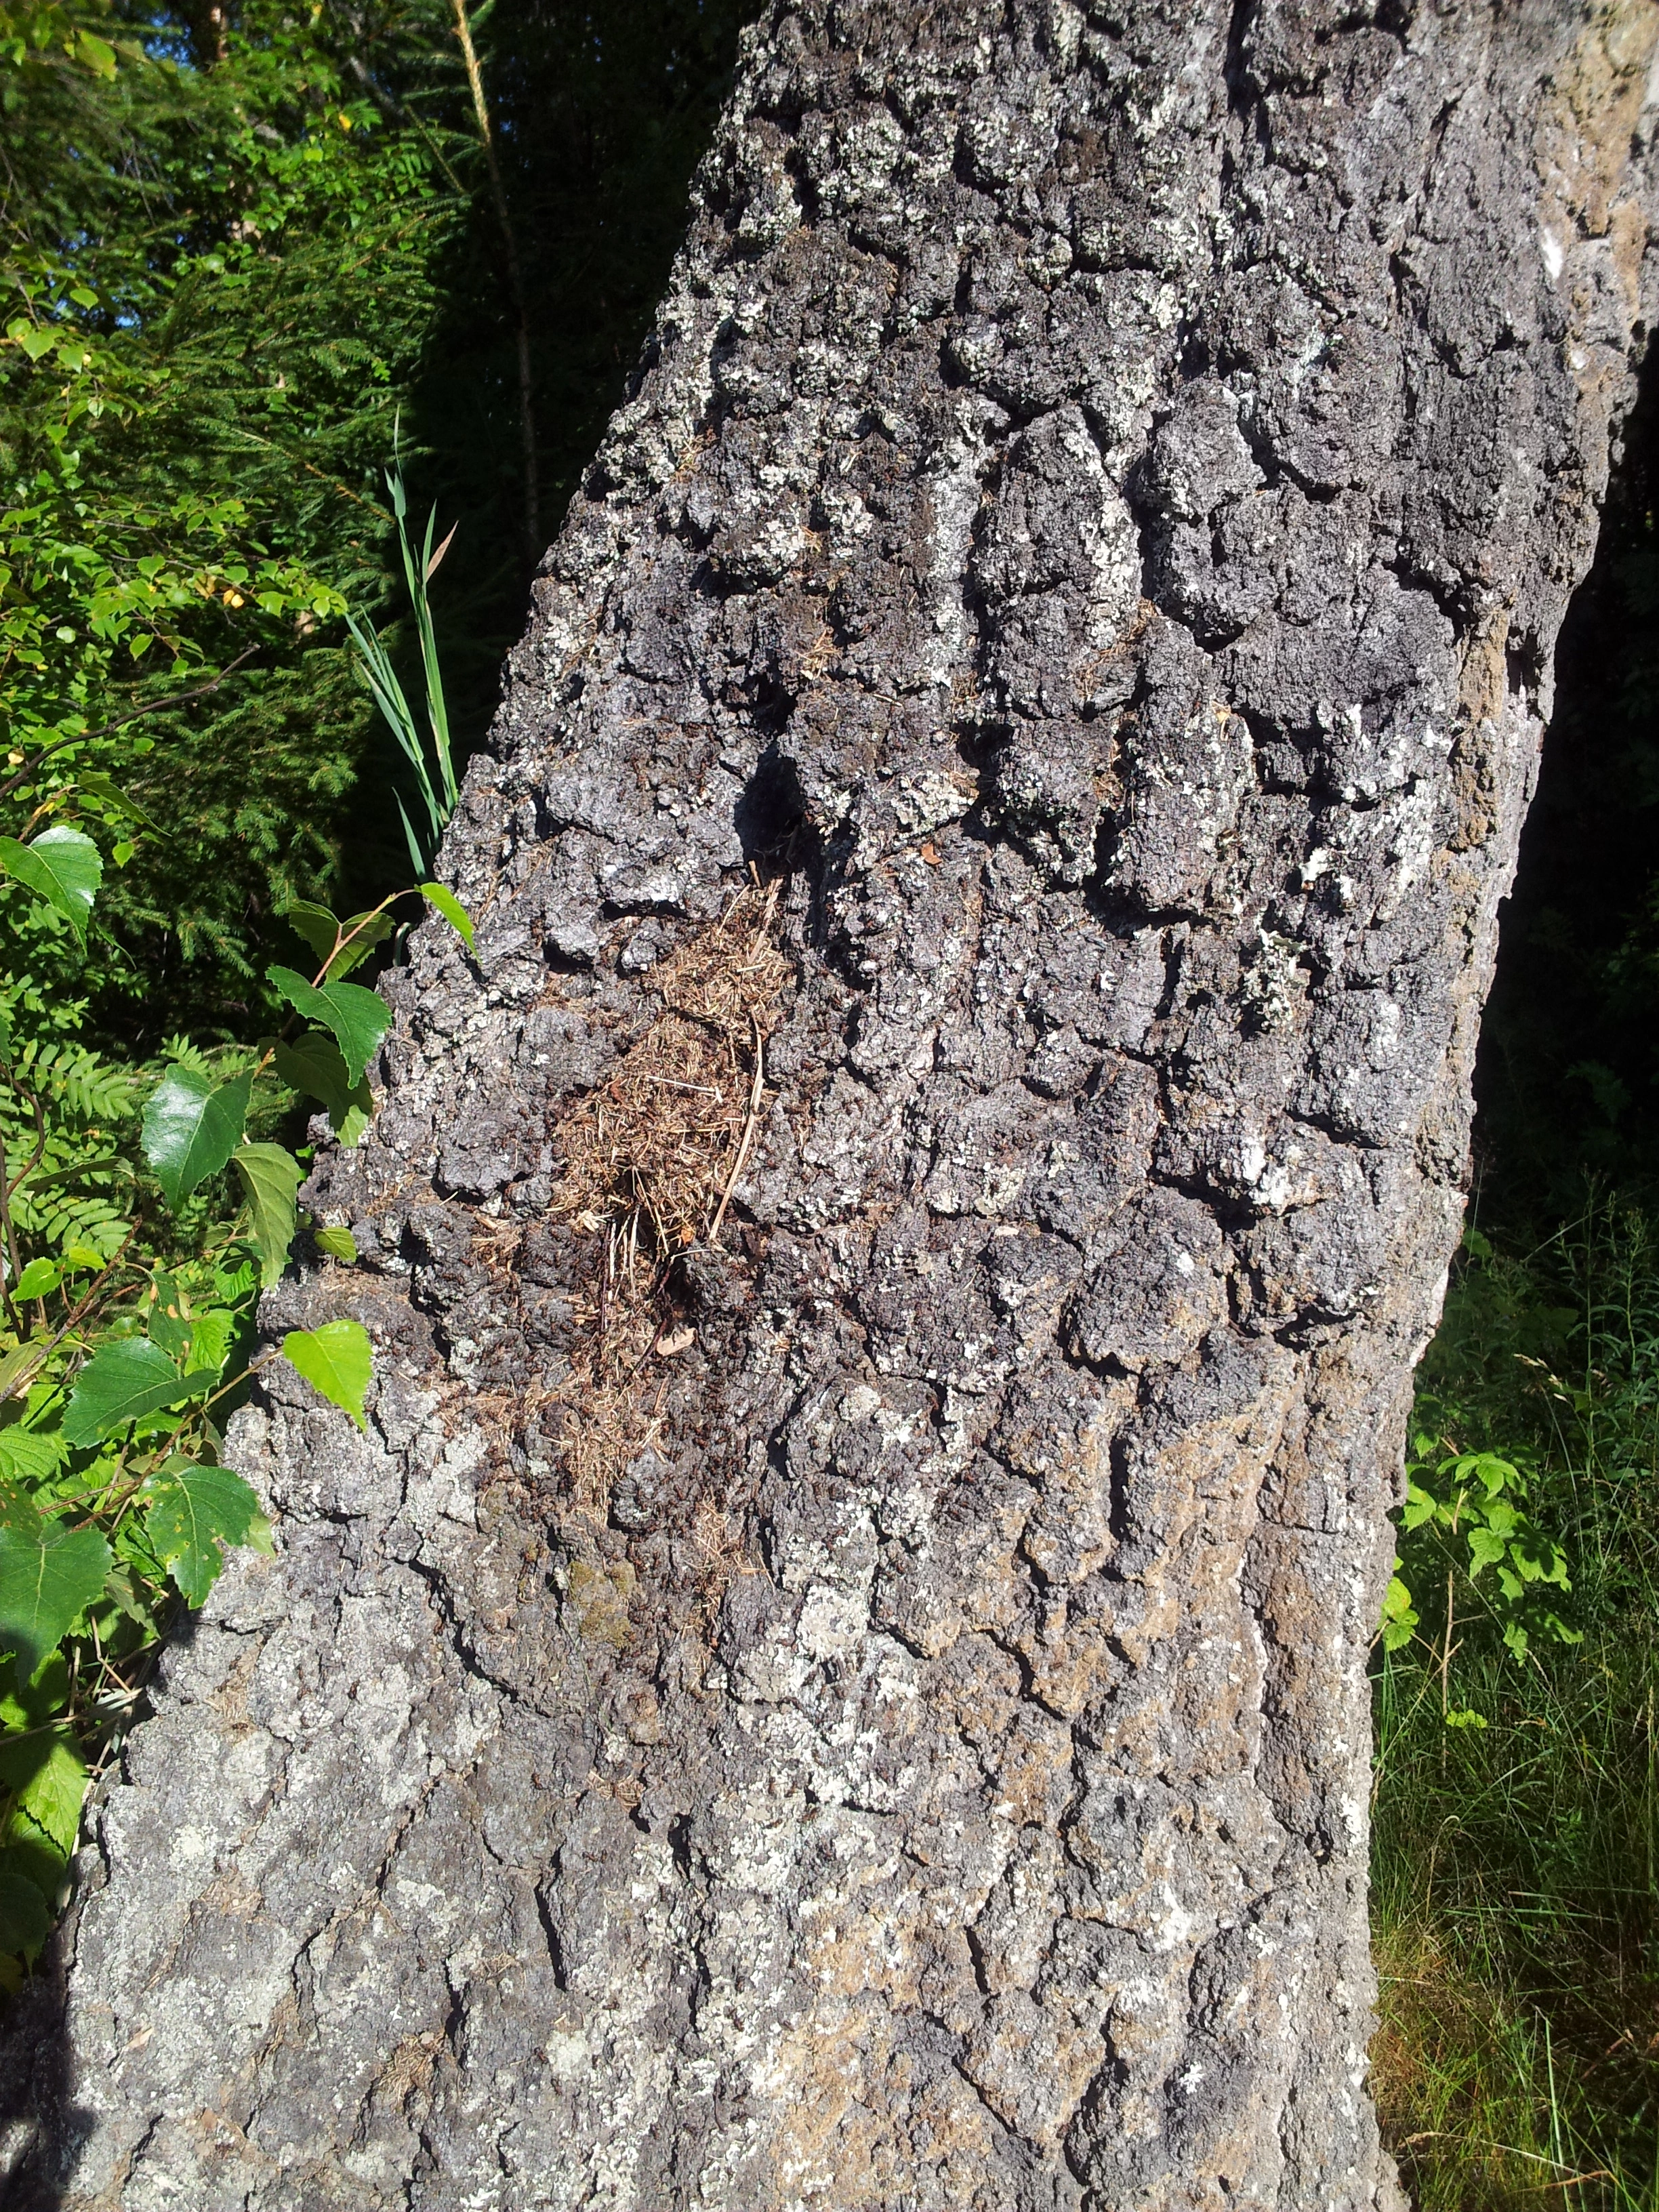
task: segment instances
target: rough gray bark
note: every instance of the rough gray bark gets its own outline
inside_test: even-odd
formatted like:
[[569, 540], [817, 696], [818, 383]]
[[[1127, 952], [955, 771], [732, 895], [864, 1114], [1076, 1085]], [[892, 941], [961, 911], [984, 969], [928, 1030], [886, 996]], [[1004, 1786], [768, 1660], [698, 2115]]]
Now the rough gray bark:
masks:
[[[802, 0], [751, 33], [649, 359], [545, 568], [489, 757], [475, 762], [447, 864], [482, 925], [476, 963], [429, 927], [400, 975], [374, 1133], [319, 1170], [318, 1207], [352, 1224], [365, 1261], [285, 1287], [267, 1318], [358, 1312], [380, 1345], [368, 1435], [280, 1382], [234, 1438], [278, 1514], [278, 1559], [238, 1564], [185, 1643], [98, 1817], [62, 1960], [10, 2043], [9, 2204], [112, 2208], [1376, 2208], [1401, 2202], [1366, 2099], [1367, 1648], [1379, 1609], [1411, 1366], [1432, 1326], [1462, 1210], [1472, 1049], [1568, 596], [1582, 574], [1648, 307], [1654, 6], [1264, 0]], [[758, 1124], [725, 1220], [660, 1273], [604, 1285], [642, 1179], [574, 1204], [574, 1161], [641, 1070], [718, 1047], [745, 1098], [764, 1035]], [[723, 1015], [667, 1015], [754, 863], [788, 971], [768, 981], [763, 894], [738, 909], [757, 965]], [[726, 1097], [690, 1152], [693, 1204], [729, 1178], [738, 1129]]]

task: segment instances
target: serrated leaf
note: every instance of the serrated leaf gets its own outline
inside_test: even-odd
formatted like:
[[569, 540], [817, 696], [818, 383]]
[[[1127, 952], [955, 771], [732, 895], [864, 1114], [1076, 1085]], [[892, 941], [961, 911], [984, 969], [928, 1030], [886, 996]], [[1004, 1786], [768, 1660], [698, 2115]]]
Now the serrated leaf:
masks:
[[154, 1632], [156, 1624], [150, 1607], [146, 1604], [146, 1586], [140, 1583], [131, 1566], [118, 1561], [106, 1577], [104, 1594], [106, 1599], [147, 1635]]
[[163, 1269], [153, 1275], [143, 1306], [147, 1334], [181, 1370], [185, 1366], [191, 1334], [192, 1312], [188, 1291], [180, 1276]]
[[101, 1347], [77, 1374], [63, 1420], [63, 1436], [72, 1447], [88, 1447], [139, 1418], [209, 1393], [217, 1378], [210, 1368], [182, 1377], [167, 1353], [146, 1339], [119, 1339]]
[[35, 1258], [25, 1267], [11, 1287], [14, 1299], [26, 1301], [43, 1297], [57, 1287], [63, 1270], [58, 1263], [46, 1258]]
[[230, 1161], [242, 1184], [250, 1212], [252, 1240], [259, 1254], [262, 1285], [268, 1288], [280, 1279], [289, 1254], [297, 1221], [296, 1194], [306, 1171], [284, 1148], [269, 1144], [240, 1146]]
[[67, 1449], [60, 1432], [54, 1431], [38, 1431], [14, 1425], [0, 1430], [0, 1475], [12, 1480], [38, 1484], [47, 1480], [67, 1458]]
[[337, 918], [325, 906], [312, 901], [295, 901], [279, 910], [282, 916], [313, 952], [319, 966], [331, 957], [338, 940], [340, 927]]
[[51, 1338], [43, 1337], [18, 1344], [0, 1358], [0, 1401], [20, 1393], [26, 1387], [51, 1349]]
[[[373, 1095], [365, 1079], [352, 1085], [340, 1049], [331, 1036], [317, 1030], [305, 1032], [293, 1045], [276, 1044], [273, 1058], [278, 1076], [292, 1088], [319, 1101], [327, 1109], [337, 1136], [353, 1145], [373, 1110]], [[349, 1139], [344, 1133], [354, 1113], [358, 1115], [360, 1126]]]
[[1468, 1538], [1471, 1557], [1470, 1578], [1474, 1581], [1486, 1569], [1504, 1558], [1506, 1547], [1504, 1537], [1486, 1528], [1474, 1528], [1469, 1530]]
[[1414, 1530], [1435, 1516], [1437, 1509], [1435, 1500], [1416, 1483], [1408, 1483], [1407, 1500], [1402, 1516], [1402, 1526], [1407, 1531]]
[[246, 1545], [268, 1554], [272, 1546], [270, 1526], [249, 1484], [233, 1470], [177, 1459], [170, 1460], [148, 1487], [144, 1498], [147, 1532], [153, 1546], [189, 1605], [200, 1607], [223, 1567], [220, 1545]]
[[41, 1950], [51, 1930], [52, 1916], [48, 1903], [37, 1886], [21, 1875], [8, 1869], [0, 1869], [0, 1954], [13, 1955], [20, 1954], [31, 1960]]
[[0, 1525], [33, 1534], [42, 1526], [41, 1516], [32, 1498], [13, 1477], [0, 1472]]
[[210, 1308], [194, 1315], [188, 1346], [182, 1363], [187, 1373], [210, 1370], [216, 1376], [222, 1373], [237, 1327], [237, 1316], [222, 1309]]
[[1419, 1619], [1413, 1605], [1410, 1589], [1400, 1576], [1396, 1575], [1390, 1579], [1382, 1611], [1381, 1632], [1385, 1649], [1393, 1651], [1402, 1648], [1410, 1642]]
[[429, 881], [420, 884], [419, 890], [456, 930], [462, 938], [469, 951], [475, 951], [475, 933], [473, 925], [465, 908], [453, 893], [442, 884]]
[[181, 1371], [222, 1369], [237, 1317], [225, 1310], [210, 1305], [199, 1310], [194, 1307], [180, 1277], [161, 1270], [153, 1279], [144, 1310], [149, 1340], [160, 1346]]
[[[67, 1708], [70, 1694], [68, 1663], [60, 1650], [51, 1655], [27, 1681], [20, 1681], [15, 1660], [9, 1658], [0, 1662], [0, 1727], [8, 1731], [29, 1731], [47, 1726]], [[27, 1778], [28, 1767], [26, 1760], [15, 1775], [8, 1766], [0, 1777], [9, 1787]], [[0, 1766], [5, 1766], [6, 1737], [0, 1735]]]
[[314, 1330], [289, 1332], [284, 1338], [282, 1349], [292, 1365], [325, 1397], [347, 1413], [362, 1430], [367, 1427], [363, 1401], [372, 1370], [372, 1345], [367, 1331], [356, 1322], [343, 1319], [326, 1323]]
[[194, 1069], [180, 1066], [173, 1068], [145, 1105], [143, 1118], [143, 1146], [147, 1158], [170, 1204], [176, 1209], [200, 1183], [225, 1165], [240, 1141], [246, 1121], [252, 1085], [252, 1074], [245, 1073], [222, 1085]]
[[317, 1248], [326, 1255], [348, 1265], [356, 1263], [359, 1254], [350, 1229], [342, 1226], [324, 1226], [315, 1227], [313, 1233]]
[[390, 1011], [374, 993], [349, 983], [333, 981], [316, 988], [291, 969], [277, 966], [268, 970], [270, 981], [297, 1012], [329, 1030], [338, 1043], [352, 1085], [362, 1080], [367, 1063], [390, 1024]]
[[319, 965], [326, 963], [325, 981], [340, 979], [360, 963], [375, 946], [391, 934], [394, 926], [390, 915], [370, 909], [341, 921], [329, 909], [315, 902], [301, 901], [283, 909], [283, 915], [312, 951]]
[[77, 1615], [101, 1593], [111, 1563], [110, 1547], [96, 1528], [43, 1528], [38, 1537], [7, 1526], [0, 1526], [0, 1644], [18, 1654], [20, 1676], [26, 1681], [58, 1644]]
[[62, 1735], [54, 1735], [15, 1795], [14, 1820], [22, 1814], [64, 1861], [72, 1856], [78, 1840], [80, 1819], [89, 1778], [87, 1768], [75, 1745]]
[[368, 910], [348, 918], [342, 926], [343, 933], [350, 939], [328, 963], [327, 980], [333, 981], [343, 976], [367, 957], [374, 947], [392, 934], [395, 925], [391, 916], [385, 913]]
[[53, 825], [26, 845], [10, 836], [0, 836], [0, 867], [40, 897], [65, 919], [83, 947], [87, 926], [102, 875], [102, 861], [96, 845], [82, 833], [63, 825]]
[[151, 817], [105, 773], [83, 771], [76, 775], [76, 787], [78, 790], [97, 799], [157, 835], [165, 835]]

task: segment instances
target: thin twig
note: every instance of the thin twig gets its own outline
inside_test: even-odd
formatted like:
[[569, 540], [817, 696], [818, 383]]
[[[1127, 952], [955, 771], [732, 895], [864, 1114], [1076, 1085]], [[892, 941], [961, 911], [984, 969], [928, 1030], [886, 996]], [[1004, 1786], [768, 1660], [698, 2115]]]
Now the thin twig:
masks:
[[763, 1039], [758, 1017], [750, 1010], [750, 1018], [755, 1036], [755, 1071], [748, 1112], [731, 1173], [708, 1233], [708, 1240], [712, 1245], [718, 1235], [729, 1203], [744, 1168], [757, 1121], [764, 1080]]
[[647, 1083], [712, 1097], [718, 1101], [723, 1100], [724, 1094], [717, 1088], [698, 1085], [676, 1079], [647, 1073], [642, 1079]]
[[95, 728], [60, 739], [23, 764], [10, 778], [0, 785], [0, 799], [8, 795], [21, 784], [29, 781], [48, 757], [69, 746], [90, 743], [112, 732], [135, 720], [206, 696], [217, 690], [236, 669], [262, 648], [257, 644], [247, 647], [209, 682], [189, 691], [171, 696], [136, 708]]
[[[1493, 2139], [1471, 2138], [1455, 2130], [1421, 2130], [1401, 2140], [1396, 2148], [1406, 2151], [1419, 2144], [1435, 2140], [1455, 2141], [1535, 2164], [1557, 2166], [1563, 2162], [1542, 2154], [1528, 2151], [1518, 2146], [1505, 2145]], [[1568, 2188], [1597, 2179], [1616, 2178], [1609, 2170], [1599, 2169], [1591, 2172], [1569, 2174], [1553, 2181], [1534, 2185], [1534, 2192]]]
[[32, 1364], [20, 1371], [0, 1397], [15, 1396], [32, 1384], [46, 1359], [71, 1333], [106, 1291], [129, 1246], [138, 1232], [136, 1223], [129, 1231], [119, 1249], [100, 1273], [94, 1277], [85, 1297], [72, 1310], [51, 1339], [40, 1346]]

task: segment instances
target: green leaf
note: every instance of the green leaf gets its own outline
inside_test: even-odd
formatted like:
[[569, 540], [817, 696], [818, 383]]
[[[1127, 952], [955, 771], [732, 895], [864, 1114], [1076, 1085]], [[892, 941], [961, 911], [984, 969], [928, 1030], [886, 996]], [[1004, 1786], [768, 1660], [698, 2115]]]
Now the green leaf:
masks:
[[37, 1484], [46, 1480], [67, 1458], [67, 1449], [60, 1432], [32, 1431], [15, 1425], [0, 1430], [0, 1475], [11, 1480]]
[[1437, 1510], [1435, 1499], [1415, 1482], [1408, 1482], [1406, 1504], [1402, 1516], [1402, 1526], [1407, 1531], [1414, 1530], [1434, 1517]]
[[1469, 1529], [1468, 1540], [1471, 1556], [1470, 1578], [1473, 1582], [1486, 1569], [1504, 1558], [1506, 1547], [1504, 1537], [1484, 1527]]
[[179, 1276], [159, 1270], [153, 1278], [145, 1308], [147, 1334], [184, 1373], [209, 1369], [221, 1370], [237, 1322], [235, 1315], [210, 1304], [198, 1310], [194, 1305]]
[[271, 1551], [271, 1531], [254, 1492], [241, 1476], [227, 1468], [198, 1464], [179, 1457], [169, 1459], [144, 1493], [147, 1529], [150, 1541], [188, 1604], [198, 1607], [204, 1601], [223, 1565], [220, 1545], [246, 1545], [267, 1554]]
[[146, 1104], [143, 1117], [143, 1144], [145, 1155], [170, 1204], [176, 1209], [200, 1183], [227, 1164], [243, 1133], [252, 1080], [247, 1073], [222, 1085], [194, 1069], [181, 1066], [173, 1067]]
[[116, 75], [117, 59], [115, 49], [105, 40], [83, 27], [76, 33], [76, 58], [94, 75], [106, 81], [112, 80]]
[[[283, 909], [283, 915], [311, 949], [319, 965], [326, 963], [325, 980], [337, 980], [360, 963], [377, 945], [391, 934], [395, 927], [390, 915], [370, 909], [340, 921], [331, 910], [313, 902], [299, 901]], [[351, 940], [342, 945], [341, 938]]]
[[328, 964], [327, 977], [331, 981], [344, 975], [368, 957], [374, 946], [392, 934], [395, 925], [391, 915], [371, 909], [348, 918], [342, 928], [349, 940]]
[[390, 1023], [390, 1011], [374, 993], [349, 983], [332, 981], [318, 989], [292, 969], [276, 965], [268, 971], [270, 979], [290, 1005], [307, 1019], [319, 1023], [334, 1035], [346, 1065], [349, 1081], [354, 1085], [362, 1079], [366, 1065]]
[[85, 834], [62, 825], [53, 825], [26, 845], [10, 836], [0, 836], [0, 866], [58, 912], [68, 922], [83, 947], [87, 926], [102, 875], [102, 861], [97, 848]]
[[147, 1638], [155, 1632], [156, 1623], [149, 1600], [153, 1595], [151, 1583], [140, 1581], [131, 1566], [118, 1561], [106, 1578], [104, 1596], [143, 1632]]
[[109, 1547], [96, 1528], [43, 1528], [38, 1536], [0, 1525], [0, 1644], [19, 1654], [19, 1677], [26, 1681], [58, 1644], [79, 1613], [100, 1594], [112, 1561]]
[[313, 1231], [317, 1248], [326, 1255], [349, 1265], [356, 1263], [358, 1253], [354, 1237], [349, 1228], [342, 1227], [319, 1226]]
[[0, 1472], [0, 1526], [7, 1526], [32, 1535], [38, 1533], [42, 1524], [41, 1516], [32, 1497], [11, 1475]]
[[0, 1661], [0, 1783], [9, 1788], [19, 1787], [30, 1771], [33, 1752], [25, 1754], [14, 1740], [8, 1745], [7, 1735], [48, 1726], [67, 1709], [70, 1695], [69, 1669], [62, 1650], [53, 1653], [26, 1682], [20, 1681], [15, 1660]]
[[1506, 1491], [1513, 1491], [1518, 1495], [1524, 1495], [1525, 1485], [1519, 1472], [1513, 1464], [1493, 1455], [1483, 1454], [1457, 1463], [1460, 1480], [1464, 1479], [1463, 1470], [1467, 1468], [1481, 1481], [1489, 1499], [1497, 1499]]
[[[278, 1076], [290, 1087], [320, 1101], [327, 1109], [337, 1135], [352, 1144], [374, 1109], [373, 1095], [365, 1079], [351, 1083], [343, 1057], [332, 1037], [319, 1030], [307, 1030], [291, 1046], [280, 1043], [275, 1047], [274, 1060]], [[355, 1111], [360, 1118], [360, 1126], [349, 1139], [344, 1133]]]
[[50, 1336], [42, 1336], [38, 1339], [20, 1343], [0, 1358], [0, 1402], [13, 1395], [21, 1394], [51, 1349]]
[[441, 884], [428, 881], [418, 884], [419, 890], [441, 915], [453, 925], [462, 938], [469, 951], [475, 951], [475, 935], [473, 925], [465, 908], [453, 892]]
[[340, 927], [337, 916], [325, 906], [311, 901], [295, 901], [278, 911], [313, 952], [319, 966], [331, 958], [338, 941]]
[[58, 1263], [45, 1258], [36, 1258], [25, 1267], [12, 1286], [12, 1294], [15, 1299], [27, 1300], [40, 1297], [55, 1289], [61, 1279], [62, 1270]]
[[77, 774], [76, 781], [77, 791], [99, 799], [119, 813], [158, 835], [165, 835], [152, 817], [106, 775], [100, 772], [82, 771]]
[[1409, 1587], [1396, 1575], [1390, 1579], [1382, 1612], [1381, 1632], [1385, 1649], [1390, 1651], [1401, 1649], [1409, 1643], [1419, 1624], [1419, 1615], [1414, 1607]]
[[19, 1873], [0, 1869], [0, 1954], [13, 1955], [20, 1954], [31, 1960], [43, 1948], [51, 1929], [52, 1917], [48, 1903], [37, 1886]]
[[242, 1182], [251, 1216], [252, 1240], [259, 1254], [262, 1285], [268, 1288], [281, 1279], [295, 1231], [297, 1212], [295, 1195], [306, 1171], [286, 1149], [269, 1143], [240, 1146], [232, 1156], [231, 1163]]
[[367, 1332], [357, 1322], [342, 1319], [322, 1325], [315, 1330], [290, 1332], [284, 1337], [282, 1350], [294, 1367], [325, 1398], [348, 1413], [361, 1429], [367, 1430], [364, 1397], [372, 1370], [372, 1346]]
[[1455, 1729], [1471, 1729], [1483, 1731], [1488, 1725], [1486, 1717], [1473, 1709], [1451, 1709], [1444, 1713], [1445, 1726]]
[[58, 1856], [65, 1861], [72, 1856], [78, 1840], [80, 1820], [89, 1778], [87, 1768], [76, 1746], [60, 1735], [51, 1740], [49, 1747], [15, 1797], [14, 1824], [17, 1813], [25, 1815]]
[[191, 1339], [192, 1310], [187, 1289], [180, 1276], [163, 1269], [153, 1275], [144, 1304], [146, 1328], [150, 1340], [159, 1346], [181, 1370], [188, 1364], [187, 1356]]
[[103, 1346], [78, 1373], [63, 1421], [63, 1437], [77, 1449], [89, 1446], [144, 1415], [207, 1394], [217, 1380], [210, 1368], [182, 1377], [164, 1350], [145, 1339], [119, 1339]]

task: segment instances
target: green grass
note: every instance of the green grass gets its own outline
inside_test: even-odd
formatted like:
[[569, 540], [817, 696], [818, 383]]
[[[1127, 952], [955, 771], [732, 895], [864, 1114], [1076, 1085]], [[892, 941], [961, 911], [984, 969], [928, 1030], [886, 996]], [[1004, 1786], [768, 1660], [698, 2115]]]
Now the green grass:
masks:
[[[1507, 1256], [1475, 1238], [1425, 1369], [1420, 1407], [1429, 1425], [1458, 1449], [1501, 1451], [1528, 1474], [1535, 1517], [1565, 1547], [1574, 1581], [1565, 1611], [1583, 1638], [1571, 1646], [1535, 1639], [1524, 1665], [1502, 1647], [1502, 1603], [1430, 1529], [1404, 1541], [1402, 1564], [1425, 1618], [1411, 1644], [1377, 1661], [1373, 1926], [1382, 1990], [1373, 2072], [1382, 2122], [1420, 2212], [1491, 2212], [1558, 2203], [1597, 2212], [1659, 2212], [1659, 1237], [1645, 1217], [1601, 1199], [1536, 1250]], [[1446, 1566], [1454, 1575], [1452, 1649], [1443, 1676]], [[1478, 1714], [1486, 1725], [1447, 1726], [1445, 1709]]]

